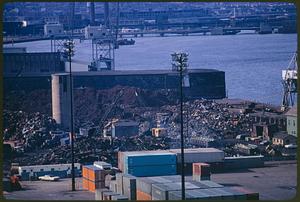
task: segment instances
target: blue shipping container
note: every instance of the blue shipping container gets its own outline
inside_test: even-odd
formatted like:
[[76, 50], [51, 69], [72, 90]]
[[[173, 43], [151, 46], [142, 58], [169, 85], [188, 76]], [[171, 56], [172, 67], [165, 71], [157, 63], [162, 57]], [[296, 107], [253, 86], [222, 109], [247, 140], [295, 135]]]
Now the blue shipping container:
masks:
[[166, 165], [142, 166], [130, 167], [128, 168], [128, 172], [125, 174], [130, 174], [137, 177], [146, 177], [155, 176], [172, 175], [176, 175], [177, 171], [176, 168], [176, 164], [174, 165]]
[[124, 158], [125, 162], [124, 163], [125, 167], [127, 166], [131, 167], [132, 166], [136, 166], [155, 165], [166, 165], [175, 164], [176, 166], [176, 154], [172, 153], [141, 153], [139, 154], [132, 154], [128, 155]]

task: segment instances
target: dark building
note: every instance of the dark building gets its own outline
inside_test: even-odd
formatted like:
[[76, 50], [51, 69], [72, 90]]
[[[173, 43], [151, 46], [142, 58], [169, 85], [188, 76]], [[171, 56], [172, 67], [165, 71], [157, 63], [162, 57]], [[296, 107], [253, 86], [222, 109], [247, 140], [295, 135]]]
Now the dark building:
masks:
[[[98, 89], [108, 89], [118, 85], [123, 86], [137, 87], [137, 88], [153, 90], [166, 89], [179, 89], [180, 79], [178, 72], [170, 70], [129, 70], [125, 71], [109, 71], [87, 72], [73, 72], [74, 88], [88, 87]], [[225, 98], [226, 87], [225, 84], [225, 72], [211, 69], [189, 69], [187, 74], [185, 77], [184, 95], [188, 98], [220, 99]], [[22, 90], [28, 91], [38, 89], [51, 89], [51, 75], [47, 72], [42, 72], [39, 68], [37, 71], [30, 74], [24, 74], [19, 77], [15, 76], [16, 73], [8, 75], [4, 74], [4, 88], [8, 91], [22, 88]], [[35, 84], [39, 82], [39, 86]]]
[[60, 53], [52, 53], [46, 52], [48, 53], [5, 53], [3, 54], [4, 62], [4, 76], [12, 77], [17, 76], [17, 77], [25, 75], [32, 75], [30, 76], [38, 75], [42, 73], [47, 73], [50, 77], [51, 73], [64, 72], [65, 70], [64, 62], [61, 60], [61, 56]]
[[132, 121], [127, 121], [123, 120], [121, 121], [117, 121], [117, 122], [112, 124], [112, 137], [124, 137], [137, 136], [139, 131], [139, 123]]

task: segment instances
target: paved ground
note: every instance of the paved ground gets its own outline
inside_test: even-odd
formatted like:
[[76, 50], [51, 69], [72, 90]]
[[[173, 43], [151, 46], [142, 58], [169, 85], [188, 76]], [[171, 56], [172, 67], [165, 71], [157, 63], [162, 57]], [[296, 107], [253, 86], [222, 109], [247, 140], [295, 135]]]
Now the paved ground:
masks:
[[33, 200], [60, 200], [58, 199], [65, 200], [95, 200], [95, 194], [82, 189], [82, 178], [76, 178], [76, 192], [71, 191], [71, 178], [62, 179], [56, 182], [36, 181], [25, 181], [21, 182], [23, 187], [25, 190], [20, 191], [8, 192], [4, 193], [4, 197], [7, 199], [12, 199]]
[[[212, 174], [211, 180], [226, 186], [241, 186], [260, 193], [260, 200], [285, 200], [294, 198], [296, 194], [297, 178], [297, 166], [296, 161], [287, 161], [285, 162], [270, 162], [266, 163], [267, 166], [263, 168], [259, 168], [230, 172], [231, 173]], [[38, 200], [56, 200], [60, 199], [65, 200], [94, 200], [95, 196], [94, 193], [82, 190], [82, 183], [81, 178], [76, 178], [76, 192], [71, 192], [71, 179], [61, 179], [60, 181], [56, 182], [32, 181], [34, 182], [27, 181], [21, 182], [25, 190], [11, 192], [9, 193], [5, 192], [4, 195], [7, 199]]]
[[265, 162], [266, 167], [262, 168], [257, 168], [231, 173], [212, 174], [211, 180], [224, 185], [231, 186], [241, 186], [249, 189], [259, 193], [261, 200], [286, 200], [294, 198], [296, 196], [297, 182], [297, 165], [296, 161], [287, 161], [283, 162]]

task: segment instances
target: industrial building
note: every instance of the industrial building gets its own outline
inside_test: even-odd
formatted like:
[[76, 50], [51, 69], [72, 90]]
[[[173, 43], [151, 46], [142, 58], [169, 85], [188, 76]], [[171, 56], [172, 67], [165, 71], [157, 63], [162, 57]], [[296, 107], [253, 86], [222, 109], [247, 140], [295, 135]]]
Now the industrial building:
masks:
[[118, 120], [120, 121], [113, 122], [112, 125], [111, 131], [112, 137], [124, 137], [137, 136], [139, 133], [139, 123], [135, 122], [136, 121], [124, 120]]
[[58, 23], [50, 23], [52, 24], [48, 23], [50, 24], [45, 24], [44, 27], [44, 36], [47, 37], [51, 37], [59, 35], [63, 35], [64, 33], [63, 25]]
[[37, 76], [44, 75], [50, 76], [52, 73], [63, 72], [65, 71], [65, 66], [64, 62], [61, 58], [61, 54], [56, 52], [51, 53], [51, 52], [27, 53], [25, 48], [17, 48], [12, 50], [11, 48], [5, 48], [5, 53], [3, 55], [4, 62], [3, 63], [4, 68], [3, 69], [4, 77], [10, 77], [17, 78], [22, 80], [22, 76], [28, 76], [33, 79], [31, 81], [37, 86], [35, 82]]
[[285, 132], [280, 132], [276, 133], [272, 139], [272, 143], [275, 145], [278, 145], [283, 146], [292, 144], [295, 145], [297, 141], [296, 137], [292, 135], [290, 135]]
[[[71, 175], [71, 164], [53, 164], [51, 165], [39, 165], [25, 166], [21, 166], [17, 169], [19, 169], [19, 176], [20, 174], [22, 180], [27, 180], [36, 179], [41, 176], [48, 175], [53, 175], [58, 176], [61, 178], [65, 178]], [[75, 175], [78, 176], [81, 174], [81, 170], [79, 162], [74, 164], [75, 170]]]
[[[87, 87], [98, 89], [106, 89], [111, 88], [117, 85], [124, 86], [129, 86], [152, 90], [167, 89], [178, 89], [179, 79], [179, 72], [168, 70], [129, 70], [123, 71], [117, 70], [115, 71], [82, 72], [73, 72], [74, 88]], [[187, 73], [190, 85], [191, 86], [183, 88], [185, 96], [192, 98], [220, 99], [226, 97], [225, 72], [212, 69], [188, 69]], [[22, 74], [21, 77], [17, 77], [16, 74], [4, 74], [4, 86], [7, 91], [23, 88], [21, 89], [27, 91], [38, 89], [50, 89], [51, 87], [49, 72], [45, 73], [39, 68], [44, 66], [40, 64], [40, 66], [33, 66], [36, 67], [35, 72], [28, 72], [28, 74]], [[59, 57], [59, 53], [51, 53], [52, 54], [57, 55], [57, 62], [60, 61]], [[53, 64], [49, 70], [49, 71], [54, 69]], [[64, 66], [57, 70], [63, 70]], [[61, 73], [62, 77], [65, 73]], [[32, 85], [36, 83], [40, 85]], [[57, 76], [60, 76], [58, 72]], [[52, 63], [47, 63], [48, 65]]]

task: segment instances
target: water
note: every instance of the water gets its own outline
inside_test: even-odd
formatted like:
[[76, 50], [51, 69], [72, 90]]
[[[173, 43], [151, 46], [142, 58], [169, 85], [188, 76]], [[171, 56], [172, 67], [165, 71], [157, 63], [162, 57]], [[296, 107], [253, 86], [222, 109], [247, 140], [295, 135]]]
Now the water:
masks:
[[[171, 69], [171, 58], [170, 54], [176, 51], [186, 51], [189, 55], [189, 68], [203, 68], [216, 69], [225, 71], [226, 81], [226, 86], [229, 98], [238, 98], [258, 101], [271, 104], [280, 105], [282, 96], [281, 74], [281, 70], [286, 68], [296, 49], [297, 45], [297, 34], [272, 34], [268, 35], [248, 34], [242, 34], [238, 35], [216, 36], [183, 36], [161, 37], [153, 37], [135, 38], [136, 42], [135, 46], [122, 46], [115, 52], [116, 70], [143, 69]], [[92, 58], [91, 51], [91, 41], [85, 41], [81, 43], [76, 40], [76, 53], [74, 60], [78, 63], [73, 65], [75, 71], [85, 71]], [[13, 46], [27, 47], [27, 52], [33, 52], [50, 51], [50, 41], [37, 41], [17, 44]]]

